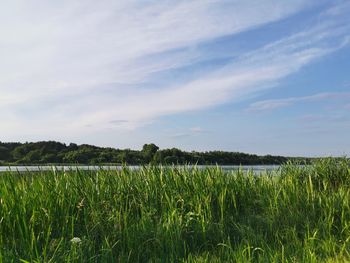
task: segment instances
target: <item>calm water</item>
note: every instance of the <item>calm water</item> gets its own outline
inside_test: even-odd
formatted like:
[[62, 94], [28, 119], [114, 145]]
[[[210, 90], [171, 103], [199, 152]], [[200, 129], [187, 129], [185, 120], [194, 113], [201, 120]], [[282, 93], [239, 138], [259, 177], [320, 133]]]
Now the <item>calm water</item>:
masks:
[[[105, 170], [118, 170], [122, 169], [122, 166], [61, 166], [12, 166], [11, 167], [5, 166], [0, 166], [0, 172], [11, 171], [17, 171], [21, 172], [30, 171], [47, 171], [55, 169], [58, 170], [77, 170], [75, 169], [84, 170], [98, 170], [102, 169]], [[276, 170], [281, 166], [275, 165], [245, 165], [241, 166], [235, 165], [229, 165], [225, 166], [220, 166], [223, 170], [228, 171], [232, 171], [240, 169], [245, 170], [251, 170], [255, 172], [259, 172]], [[142, 166], [128, 166], [128, 168], [137, 170]], [[206, 166], [198, 165], [197, 167], [201, 169], [208, 167], [216, 167], [214, 166]], [[178, 167], [184, 167], [183, 165]]]

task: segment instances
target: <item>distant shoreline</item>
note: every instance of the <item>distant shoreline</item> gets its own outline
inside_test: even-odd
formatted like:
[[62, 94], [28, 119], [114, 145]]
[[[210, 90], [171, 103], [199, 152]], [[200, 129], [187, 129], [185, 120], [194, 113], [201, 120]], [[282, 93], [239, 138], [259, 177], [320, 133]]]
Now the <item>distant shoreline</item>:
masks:
[[119, 149], [108, 147], [100, 147], [86, 144], [78, 145], [74, 143], [67, 144], [54, 141], [41, 141], [39, 142], [28, 142], [24, 143], [14, 142], [0, 142], [0, 166], [14, 166], [23, 165], [27, 166], [58, 165], [124, 165], [132, 165], [161, 164], [165, 165], [174, 164], [184, 165], [188, 164], [207, 165], [280, 165], [292, 161], [292, 162], [306, 164], [318, 158], [302, 157], [292, 157], [268, 155], [258, 155], [239, 152], [217, 151], [208, 151], [202, 152], [194, 151], [188, 152], [175, 148], [165, 149], [161, 149], [156, 145], [152, 143], [148, 144], [144, 144], [142, 150]]

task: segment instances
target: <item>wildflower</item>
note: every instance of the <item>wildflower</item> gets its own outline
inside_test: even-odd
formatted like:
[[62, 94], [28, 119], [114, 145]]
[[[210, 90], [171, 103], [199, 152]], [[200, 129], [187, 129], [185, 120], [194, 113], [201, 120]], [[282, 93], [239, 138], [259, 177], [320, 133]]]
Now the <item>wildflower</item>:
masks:
[[83, 208], [84, 206], [84, 198], [78, 203], [77, 207], [79, 210]]
[[73, 244], [77, 244], [81, 243], [82, 240], [78, 237], [75, 237], [70, 240]]

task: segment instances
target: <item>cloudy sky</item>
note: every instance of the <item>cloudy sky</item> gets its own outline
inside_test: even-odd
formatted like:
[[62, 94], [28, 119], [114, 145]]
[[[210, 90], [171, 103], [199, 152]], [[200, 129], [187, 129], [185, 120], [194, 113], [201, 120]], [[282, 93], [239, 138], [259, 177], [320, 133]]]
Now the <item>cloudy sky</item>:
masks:
[[1, 2], [0, 17], [0, 141], [21, 141], [56, 140], [64, 142], [86, 143], [104, 146], [139, 149], [145, 143], [154, 142], [162, 148], [176, 147], [186, 150], [225, 150], [255, 153], [309, 156], [350, 154], [350, 0], [177, 0], [100, 0], [69, 0], [55, 1], [33, 0], [5, 0]]

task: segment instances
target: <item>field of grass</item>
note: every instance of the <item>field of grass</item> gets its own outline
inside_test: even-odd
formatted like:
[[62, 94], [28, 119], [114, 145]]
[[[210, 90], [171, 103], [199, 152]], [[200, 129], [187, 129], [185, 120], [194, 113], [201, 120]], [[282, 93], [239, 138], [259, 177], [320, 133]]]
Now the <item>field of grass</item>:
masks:
[[227, 173], [218, 168], [203, 169], [148, 167], [133, 171], [126, 168], [120, 171], [53, 171], [26, 173], [5, 172], [0, 174], [0, 262], [346, 262], [350, 260], [350, 175], [349, 160], [326, 159], [306, 167], [285, 164], [277, 177], [272, 173], [255, 176], [250, 172], [239, 171]]

